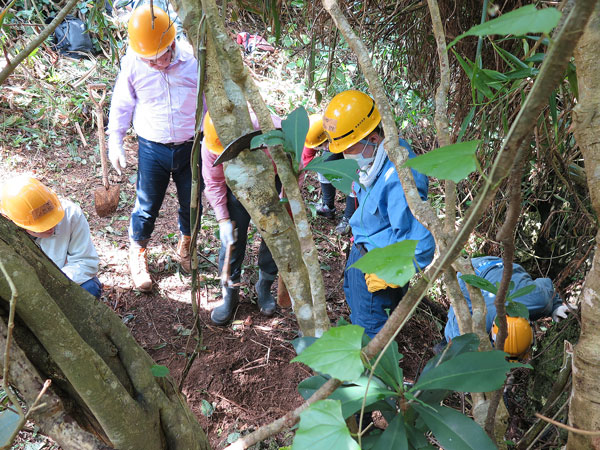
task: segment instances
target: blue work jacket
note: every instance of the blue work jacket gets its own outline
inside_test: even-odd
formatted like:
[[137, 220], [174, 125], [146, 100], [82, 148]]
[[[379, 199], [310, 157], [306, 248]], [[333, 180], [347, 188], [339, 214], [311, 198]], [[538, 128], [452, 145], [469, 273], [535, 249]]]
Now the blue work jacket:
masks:
[[[376, 179], [370, 187], [364, 188], [354, 183], [359, 205], [350, 220], [355, 244], [363, 244], [369, 251], [375, 248], [381, 248], [405, 240], [418, 240], [415, 257], [420, 269], [424, 269], [433, 259], [435, 244], [433, 236], [412, 214], [409, 208], [395, 167], [388, 157]], [[421, 198], [427, 201], [428, 185], [428, 180], [426, 176], [412, 169], [413, 176]], [[408, 150], [410, 159], [416, 156], [407, 142], [401, 139], [399, 144]]]
[[[535, 290], [526, 295], [513, 299], [528, 308], [531, 321], [550, 316], [554, 310], [563, 303], [559, 294], [555, 291], [552, 282], [549, 278], [539, 278], [534, 280], [519, 264], [513, 263], [513, 272], [511, 280], [514, 284], [514, 288], [509, 294], [530, 285], [535, 285]], [[503, 270], [503, 263], [501, 258], [490, 256], [472, 258], [471, 262], [476, 275], [485, 279], [495, 285], [501, 281]], [[481, 290], [487, 308], [486, 321], [486, 328], [489, 333], [496, 315], [495, 295], [487, 291]], [[448, 313], [448, 319], [445, 329], [445, 336], [448, 340], [460, 335], [458, 323], [452, 306]], [[460, 273], [458, 273], [461, 290], [471, 310], [471, 300], [465, 282], [460, 279]]]

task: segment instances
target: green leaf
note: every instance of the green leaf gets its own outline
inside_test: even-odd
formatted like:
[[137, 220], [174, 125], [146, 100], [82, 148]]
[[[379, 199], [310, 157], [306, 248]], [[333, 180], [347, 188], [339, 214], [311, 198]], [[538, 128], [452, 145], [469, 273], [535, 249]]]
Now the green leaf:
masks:
[[513, 292], [506, 298], [509, 300], [513, 300], [520, 297], [524, 296], [536, 290], [536, 285], [532, 284], [529, 285], [524, 287], [520, 289], [515, 292]]
[[[397, 341], [392, 341], [391, 345], [386, 350], [379, 362], [375, 370], [374, 374], [382, 380], [387, 385], [398, 391], [403, 384], [403, 372], [398, 362], [403, 358], [403, 355], [399, 353]], [[371, 364], [374, 364], [379, 354], [371, 360]], [[367, 342], [370, 340], [369, 336], [365, 334], [362, 338], [367, 338]], [[363, 347], [365, 344], [363, 341]]]
[[0, 412], [0, 446], [8, 446], [11, 444], [10, 439], [21, 424], [21, 417], [17, 413], [10, 409], [6, 409]]
[[215, 409], [213, 405], [206, 400], [202, 398], [201, 405], [201, 412], [205, 417], [209, 417], [213, 414]]
[[474, 63], [465, 57], [463, 60], [463, 57], [453, 50], [453, 52], [459, 63], [467, 75], [470, 80], [472, 80], [473, 74]]
[[256, 149], [264, 146], [268, 147], [278, 145], [285, 145], [285, 140], [283, 132], [281, 130], [275, 129], [262, 134], [256, 136], [252, 138], [250, 145], [250, 149]]
[[457, 142], [461, 142], [464, 135], [468, 126], [471, 122], [473, 118], [476, 111], [476, 107], [474, 105], [470, 110], [466, 117], [464, 119], [461, 125], [461, 127], [457, 138]]
[[[346, 383], [334, 391], [328, 398], [341, 401], [342, 414], [344, 418], [348, 418], [361, 409], [368, 381], [368, 376], [362, 376], [353, 383]], [[387, 398], [396, 397], [396, 393], [389, 390], [377, 378], [373, 378], [370, 383], [365, 402], [365, 407], [367, 411], [374, 409], [369, 407], [371, 405], [377, 405], [377, 410], [384, 410], [395, 411], [395, 409], [387, 403], [381, 401]], [[308, 399], [327, 381], [326, 377], [321, 375], [308, 378], [302, 381], [298, 386], [298, 391], [304, 399]]]
[[325, 161], [325, 157], [321, 155], [321, 156], [315, 158], [302, 170], [308, 170], [320, 173], [326, 177], [334, 186], [337, 189], [347, 194], [350, 194], [352, 187], [352, 181], [359, 182], [359, 177], [357, 172], [359, 167], [355, 160], [347, 159], [343, 159], [332, 161]]
[[301, 354], [303, 351], [311, 345], [318, 340], [318, 338], [309, 336], [304, 336], [295, 339], [291, 342], [297, 355]]
[[451, 450], [496, 450], [497, 448], [493, 442], [480, 426], [471, 419], [457, 411], [443, 406], [437, 406], [429, 405], [430, 408], [414, 403], [413, 407], [433, 433], [435, 437], [444, 449]]
[[396, 416], [388, 426], [377, 442], [377, 443], [373, 448], [373, 450], [388, 450], [392, 449], [397, 450], [407, 450], [409, 449], [407, 437], [404, 424], [404, 419], [401, 413], [396, 415]]
[[469, 274], [460, 275], [460, 279], [466, 283], [477, 288], [484, 290], [493, 294], [497, 294], [497, 287], [493, 284], [487, 280], [481, 277], [475, 275]]
[[12, 0], [0, 13], [0, 30], [2, 26], [4, 21], [5, 16], [8, 11], [14, 4], [16, 0]]
[[529, 320], [529, 311], [527, 307], [522, 303], [514, 301], [509, 301], [506, 307], [506, 315], [513, 317], [522, 317]]
[[[451, 359], [463, 353], [470, 352], [477, 352], [480, 341], [477, 335], [473, 333], [467, 333], [453, 338], [444, 350], [427, 362], [421, 373], [421, 377], [442, 363]], [[419, 392], [417, 398], [425, 403], [438, 404], [450, 394], [451, 390], [439, 390], [427, 390]]]
[[528, 68], [526, 69], [520, 69], [509, 72], [506, 73], [507, 78], [511, 80], [515, 80], [534, 77], [539, 73], [539, 69], [533, 68]]
[[371, 250], [350, 266], [356, 268], [367, 274], [374, 273], [388, 283], [396, 284], [402, 286], [409, 282], [412, 277], [416, 272], [413, 262], [416, 248], [418, 241], [414, 240], [405, 240], [398, 243], [392, 244], [382, 248], [378, 248]]
[[521, 61], [518, 57], [496, 45], [494, 45], [494, 49], [514, 68], [518, 67], [522, 69], [526, 69], [529, 68], [525, 62]]
[[300, 414], [300, 423], [293, 442], [292, 450], [330, 450], [334, 449], [355, 450], [360, 450], [359, 445], [353, 440], [342, 416], [341, 411], [341, 406], [339, 401], [326, 399], [316, 402]]
[[468, 36], [507, 35], [513, 35], [517, 36], [529, 33], [544, 33], [548, 34], [557, 24], [562, 14], [556, 8], [546, 8], [538, 10], [534, 5], [527, 5], [505, 14], [497, 18], [473, 27], [469, 29], [466, 33], [460, 35], [449, 44], [448, 48], [452, 47], [457, 42], [461, 39]]
[[300, 106], [290, 113], [285, 120], [283, 120], [281, 124], [285, 140], [289, 149], [291, 149], [295, 156], [295, 161], [300, 163], [305, 141], [309, 128], [309, 121], [308, 114], [304, 108], [305, 107]]
[[475, 155], [478, 146], [481, 141], [473, 140], [454, 144], [438, 148], [427, 153], [408, 160], [403, 165], [403, 167], [410, 167], [426, 175], [440, 179], [446, 179], [458, 182], [466, 178], [469, 174], [477, 169], [477, 161]]
[[431, 389], [447, 389], [462, 392], [488, 392], [500, 388], [503, 384], [509, 370], [519, 367], [531, 367], [520, 363], [513, 363], [506, 361], [506, 353], [498, 351], [491, 351], [487, 352], [471, 352], [463, 353], [448, 361], [442, 363], [425, 374], [421, 376], [411, 391]]
[[158, 377], [165, 377], [170, 374], [169, 373], [169, 369], [165, 366], [155, 364], [151, 366], [151, 372], [153, 376]]
[[331, 328], [326, 332], [315, 342], [307, 348], [299, 355], [292, 360], [292, 362], [302, 362], [315, 370], [329, 375], [342, 381], [352, 381], [358, 379], [364, 371], [364, 367], [361, 358], [361, 339], [365, 329], [356, 325], [347, 325], [347, 326]]

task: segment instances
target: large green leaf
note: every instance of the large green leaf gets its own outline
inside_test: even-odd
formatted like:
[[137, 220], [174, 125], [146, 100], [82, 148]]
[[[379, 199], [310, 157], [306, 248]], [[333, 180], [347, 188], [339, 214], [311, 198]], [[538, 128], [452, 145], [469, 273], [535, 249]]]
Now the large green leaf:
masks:
[[302, 153], [304, 147], [305, 139], [309, 129], [309, 120], [308, 115], [304, 107], [300, 106], [293, 111], [283, 120], [281, 124], [287, 146], [294, 152], [296, 162], [300, 162]]
[[469, 352], [463, 353], [448, 361], [442, 363], [421, 376], [411, 391], [434, 389], [447, 389], [462, 392], [488, 392], [499, 388], [503, 385], [507, 372], [514, 368], [531, 366], [519, 363], [513, 363], [506, 361], [506, 353], [498, 351], [490, 351], [488, 352]]
[[522, 317], [528, 320], [529, 318], [529, 311], [527, 307], [522, 303], [510, 300], [506, 306], [506, 315], [513, 317]]
[[536, 289], [536, 285], [532, 284], [529, 285], [524, 287], [516, 291], [511, 293], [506, 299], [513, 300], [526, 295], [532, 292]]
[[[399, 362], [404, 356], [398, 352], [398, 345], [396, 341], [392, 341], [381, 358], [375, 370], [374, 374], [382, 380], [386, 384], [394, 389], [399, 390], [403, 383], [403, 373], [402, 369], [399, 365]], [[377, 358], [376, 356], [370, 363], [374, 364]]]
[[[473, 333], [467, 333], [453, 338], [446, 348], [427, 362], [421, 373], [422, 376], [442, 363], [451, 359], [463, 353], [470, 352], [477, 352], [480, 341], [477, 335]], [[430, 390], [420, 391], [418, 395], [418, 399], [426, 403], [437, 404], [447, 397], [452, 392], [449, 390], [437, 390]]]
[[349, 325], [345, 326], [331, 328], [326, 332], [315, 342], [307, 348], [299, 355], [292, 360], [292, 362], [302, 362], [315, 370], [329, 375], [342, 381], [352, 381], [358, 379], [364, 371], [364, 367], [361, 358], [361, 340], [364, 330], [362, 327], [355, 325]]
[[407, 450], [409, 449], [406, 431], [405, 429], [403, 416], [399, 413], [388, 426], [373, 448], [373, 450]]
[[477, 288], [484, 290], [493, 294], [497, 294], [497, 287], [493, 284], [487, 280], [483, 278], [476, 275], [468, 274], [460, 275], [460, 279], [466, 283], [471, 285]]
[[351, 159], [343, 159], [332, 161], [325, 161], [325, 156], [320, 156], [314, 159], [302, 170], [309, 170], [320, 173], [326, 177], [336, 188], [346, 194], [350, 194], [353, 181], [359, 182], [359, 177], [357, 172], [359, 167], [356, 161]]
[[250, 149], [255, 149], [264, 146], [268, 147], [278, 145], [285, 145], [285, 140], [283, 132], [279, 129], [275, 129], [259, 135], [253, 137], [250, 144]]
[[440, 179], [446, 179], [458, 182], [467, 177], [469, 174], [477, 169], [477, 162], [475, 153], [480, 142], [479, 140], [461, 142], [447, 146], [441, 147], [424, 154], [408, 160], [404, 163], [403, 167], [410, 167], [426, 175]]
[[445, 450], [496, 450], [497, 448], [489, 437], [480, 426], [471, 419], [457, 411], [443, 406], [431, 405], [428, 407], [414, 403], [413, 407], [431, 430], [438, 441]]
[[[361, 409], [368, 380], [368, 376], [362, 376], [353, 383], [346, 383], [334, 391], [328, 398], [341, 401], [342, 414], [344, 418], [348, 418]], [[397, 394], [389, 390], [378, 380], [374, 377], [369, 385], [369, 389], [366, 397], [365, 406], [367, 411], [372, 410], [369, 405], [377, 405], [377, 410], [395, 410], [392, 406], [382, 401]], [[298, 386], [298, 391], [305, 400], [311, 397], [327, 380], [324, 376], [313, 376], [302, 381]]]
[[396, 284], [402, 286], [409, 282], [409, 281], [416, 272], [413, 262], [416, 248], [418, 241], [414, 240], [405, 240], [398, 243], [392, 244], [382, 248], [375, 248], [367, 253], [354, 263], [351, 267], [356, 268], [367, 274], [374, 273], [388, 283]]
[[562, 14], [554, 8], [546, 8], [538, 10], [534, 5], [527, 5], [505, 14], [497, 18], [473, 27], [453, 40], [448, 46], [448, 49], [461, 39], [467, 36], [508, 35], [523, 35], [529, 33], [544, 33], [548, 34], [557, 24]]
[[326, 399], [316, 402], [300, 414], [300, 423], [295, 435], [292, 447], [292, 450], [304, 450], [308, 449], [315, 450], [360, 450], [359, 444], [353, 440], [347, 427], [341, 412], [341, 406], [339, 401]]
[[21, 417], [17, 413], [10, 409], [6, 409], [0, 412], [0, 446], [8, 446], [11, 444], [10, 439], [21, 424]]

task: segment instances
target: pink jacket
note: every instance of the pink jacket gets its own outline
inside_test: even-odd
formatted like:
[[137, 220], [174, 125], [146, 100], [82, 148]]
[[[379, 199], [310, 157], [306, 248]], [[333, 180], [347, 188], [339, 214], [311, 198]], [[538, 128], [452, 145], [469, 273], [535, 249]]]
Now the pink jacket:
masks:
[[[230, 218], [227, 206], [227, 187], [225, 179], [223, 165], [213, 166], [214, 161], [219, 157], [207, 149], [205, 145], [202, 145], [201, 155], [202, 157], [202, 174], [205, 186], [204, 192], [208, 201], [213, 209], [218, 221]], [[273, 114], [271, 115], [275, 128], [281, 128], [281, 118]], [[255, 129], [259, 129], [258, 121], [255, 115], [251, 113], [252, 121]]]

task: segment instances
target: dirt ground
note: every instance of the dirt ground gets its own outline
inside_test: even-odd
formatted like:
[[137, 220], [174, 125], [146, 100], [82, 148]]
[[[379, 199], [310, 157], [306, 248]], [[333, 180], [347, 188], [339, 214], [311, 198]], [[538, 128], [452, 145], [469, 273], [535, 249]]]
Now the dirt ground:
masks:
[[[135, 199], [136, 141], [132, 136], [126, 139], [127, 167], [122, 177], [111, 174], [111, 183], [119, 183], [121, 191], [119, 208], [112, 216], [101, 218], [96, 214], [93, 202], [94, 192], [101, 184], [96, 130], [83, 129], [88, 145], [83, 147], [77, 134], [70, 135], [77, 147], [76, 157], [57, 144], [46, 151], [30, 150], [25, 146], [18, 149], [2, 149], [0, 155], [9, 168], [0, 177], [4, 179], [15, 173], [30, 172], [63, 196], [79, 203], [88, 218], [93, 239], [101, 260], [99, 277], [104, 287], [102, 298], [122, 319], [137, 340], [158, 364], [167, 366], [175, 380], [180, 381], [188, 360], [198, 341], [200, 350], [185, 379], [182, 389], [214, 448], [221, 448], [238, 437], [278, 418], [303, 402], [296, 388], [299, 382], [312, 374], [309, 368], [297, 363], [289, 363], [296, 356], [290, 341], [298, 336], [298, 326], [291, 309], [278, 309], [275, 315], [269, 318], [259, 315], [253, 286], [258, 277], [257, 254], [260, 238], [252, 225], [242, 276], [241, 302], [231, 325], [217, 328], [210, 322], [210, 311], [220, 303], [220, 289], [216, 263], [220, 244], [216, 234], [218, 227], [211, 209], [205, 205], [198, 245], [200, 271], [201, 337], [192, 332], [191, 277], [182, 274], [174, 260], [177, 237], [177, 200], [173, 183], [169, 188], [150, 245], [150, 267], [155, 284], [152, 293], [146, 294], [134, 290], [129, 274], [127, 258], [128, 243], [127, 230], [129, 217]], [[350, 242], [348, 237], [340, 237], [334, 230], [336, 222], [317, 217], [311, 219], [327, 292], [328, 314], [333, 324], [340, 318], [349, 319], [343, 291], [343, 271]], [[441, 322], [428, 310], [420, 310], [398, 337], [400, 351], [404, 356], [402, 364], [407, 381], [412, 381], [431, 354], [431, 346], [440, 339]], [[308, 177], [303, 191], [309, 203], [318, 201], [320, 192], [316, 178]], [[284, 433], [270, 443], [276, 446], [291, 443], [292, 433]], [[340, 218], [345, 204], [342, 194], [338, 194], [336, 207]], [[276, 282], [273, 291], [276, 296]]]

